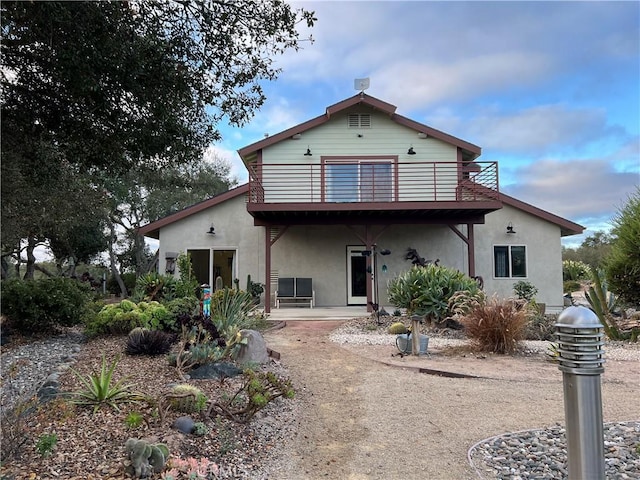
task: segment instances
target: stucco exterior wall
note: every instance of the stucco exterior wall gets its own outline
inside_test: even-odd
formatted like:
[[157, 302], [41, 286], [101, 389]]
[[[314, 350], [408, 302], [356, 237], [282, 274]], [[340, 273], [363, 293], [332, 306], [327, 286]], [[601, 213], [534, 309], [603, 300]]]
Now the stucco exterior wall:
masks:
[[[541, 303], [546, 303], [547, 312], [560, 311], [563, 307], [561, 240], [560, 227], [515, 208], [505, 205], [502, 209], [487, 215], [484, 224], [475, 227], [476, 245], [476, 273], [483, 277], [487, 293], [496, 293], [502, 297], [514, 297], [513, 284], [519, 280], [529, 281], [540, 290], [535, 299]], [[527, 278], [495, 278], [493, 267], [493, 249], [495, 245], [526, 245]], [[506, 227], [511, 222], [516, 234], [506, 234]]]
[[[317, 306], [343, 306], [347, 304], [347, 246], [359, 246], [363, 245], [354, 232], [345, 226], [291, 226], [274, 245], [272, 251], [272, 272], [279, 277], [312, 277]], [[421, 256], [429, 260], [440, 259], [440, 264], [468, 272], [466, 245], [447, 226], [391, 226], [379, 236], [376, 243], [378, 250], [385, 249], [392, 250], [389, 256], [378, 256], [379, 293], [382, 304], [387, 304], [386, 286], [388, 281], [396, 275], [410, 268], [411, 262], [405, 259], [407, 248], [415, 248]], [[372, 232], [380, 231], [380, 227], [370, 227]], [[382, 264], [387, 265], [387, 273], [382, 272]], [[357, 229], [363, 236], [364, 227]]]
[[[487, 215], [485, 224], [475, 226], [475, 247], [476, 274], [483, 276], [486, 293], [507, 297], [513, 296], [513, 284], [520, 278], [495, 278], [493, 268], [493, 246], [498, 245], [525, 245], [527, 258], [527, 279], [539, 289], [537, 300], [547, 305], [547, 311], [552, 312], [562, 310], [562, 272], [560, 231], [559, 227], [506, 204], [502, 209]], [[252, 217], [246, 210], [245, 197], [242, 195], [162, 228], [160, 234], [160, 271], [164, 273], [166, 252], [182, 252], [193, 249], [202, 250], [218, 249], [237, 250], [234, 269], [244, 289], [247, 274], [252, 274], [252, 279], [261, 283], [265, 281], [264, 227], [254, 227]], [[318, 306], [342, 306], [347, 304], [347, 246], [363, 246], [355, 232], [345, 226], [291, 226], [272, 247], [272, 277], [312, 277]], [[386, 286], [388, 281], [412, 265], [404, 258], [408, 248], [415, 248], [420, 255], [428, 260], [440, 260], [440, 264], [469, 273], [466, 244], [446, 225], [393, 225], [384, 230], [379, 226], [368, 227], [373, 235], [382, 231], [376, 242], [378, 249], [391, 249], [390, 256], [378, 256], [379, 293], [382, 304], [387, 304]], [[506, 234], [506, 227], [511, 222], [517, 232], [513, 235]], [[364, 226], [355, 227], [361, 237], [365, 236]], [[216, 230], [216, 235], [206, 234], [212, 223]], [[466, 235], [466, 226], [457, 227]], [[382, 272], [382, 264], [387, 265], [387, 272]], [[273, 283], [272, 294], [278, 286]]]
[[[264, 275], [264, 229], [253, 226], [253, 219], [246, 209], [246, 202], [244, 194], [204, 211], [200, 212], [164, 227], [160, 231], [159, 271], [164, 273], [166, 264], [166, 252], [183, 252], [194, 249], [208, 250], [213, 249], [232, 250], [237, 249], [234, 268], [241, 287], [245, 289], [247, 274], [251, 274], [253, 280], [262, 282]], [[206, 233], [213, 224], [216, 234], [212, 235]], [[176, 267], [176, 276], [180, 272]], [[213, 285], [214, 279], [210, 279]]]

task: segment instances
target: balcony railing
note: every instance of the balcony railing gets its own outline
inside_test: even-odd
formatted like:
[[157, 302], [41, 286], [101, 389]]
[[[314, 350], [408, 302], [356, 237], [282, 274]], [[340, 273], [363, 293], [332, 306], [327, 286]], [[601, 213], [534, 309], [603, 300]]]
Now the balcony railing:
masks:
[[260, 164], [249, 166], [250, 186], [249, 203], [259, 204], [300, 203], [361, 203], [382, 202], [386, 203], [405, 202], [475, 202], [499, 199], [497, 162], [420, 162], [398, 163], [371, 161], [353, 162], [346, 161], [317, 164]]

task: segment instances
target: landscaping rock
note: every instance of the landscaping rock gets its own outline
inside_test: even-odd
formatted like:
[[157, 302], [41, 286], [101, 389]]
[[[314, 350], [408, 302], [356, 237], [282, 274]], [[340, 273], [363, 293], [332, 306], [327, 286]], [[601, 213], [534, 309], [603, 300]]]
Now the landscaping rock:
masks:
[[181, 432], [186, 434], [190, 434], [193, 430], [195, 422], [191, 417], [187, 416], [181, 416], [176, 419], [173, 424], [173, 428], [174, 428]]
[[262, 335], [258, 331], [252, 330], [241, 330], [240, 333], [243, 339], [247, 340], [246, 344], [241, 346], [236, 356], [236, 361], [241, 364], [252, 363], [258, 363], [260, 364], [267, 363], [269, 359], [266, 343]]
[[220, 379], [233, 377], [242, 373], [242, 370], [232, 364], [224, 362], [205, 364], [195, 369], [190, 372], [190, 378], [195, 379]]

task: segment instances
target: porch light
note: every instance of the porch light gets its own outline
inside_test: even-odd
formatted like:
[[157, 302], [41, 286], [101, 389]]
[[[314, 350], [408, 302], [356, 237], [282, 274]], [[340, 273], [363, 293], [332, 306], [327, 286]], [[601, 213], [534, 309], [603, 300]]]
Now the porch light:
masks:
[[506, 233], [509, 234], [515, 234], [516, 232], [511, 222], [509, 222]]
[[383, 249], [379, 252], [380, 254], [381, 255], [386, 256], [392, 253], [391, 252], [389, 249]]
[[421, 139], [425, 139], [427, 138], [427, 134], [423, 132], [418, 132], [417, 136], [419, 136], [417, 137]]
[[306, 153], [304, 153], [304, 156], [312, 156], [312, 154], [309, 147], [308, 147], [306, 151]]
[[410, 155], [415, 155], [416, 153], [413, 148], [412, 146], [408, 149], [407, 154]]
[[208, 231], [206, 233], [208, 234], [215, 235], [215, 230], [213, 224], [212, 224]]

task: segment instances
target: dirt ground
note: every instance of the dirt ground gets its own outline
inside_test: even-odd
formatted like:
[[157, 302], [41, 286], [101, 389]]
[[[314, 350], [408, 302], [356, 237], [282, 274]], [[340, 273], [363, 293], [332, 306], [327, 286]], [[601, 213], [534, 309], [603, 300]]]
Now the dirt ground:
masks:
[[[281, 354], [281, 361], [287, 365], [303, 405], [298, 435], [283, 447], [283, 465], [272, 477], [286, 479], [404, 479], [461, 480], [478, 478], [467, 459], [467, 451], [480, 440], [504, 433], [545, 427], [564, 422], [562, 374], [555, 365], [538, 356], [527, 357], [458, 355], [450, 356], [433, 351], [431, 355], [419, 357], [392, 357], [395, 348], [383, 346], [341, 346], [331, 342], [327, 336], [341, 322], [319, 321], [287, 322], [287, 327], [264, 334], [269, 347]], [[636, 395], [640, 388], [640, 364], [632, 361], [611, 361], [606, 363], [602, 382], [603, 414], [605, 422], [636, 420], [640, 417]], [[455, 378], [424, 373], [427, 369], [474, 376], [474, 378]]]

